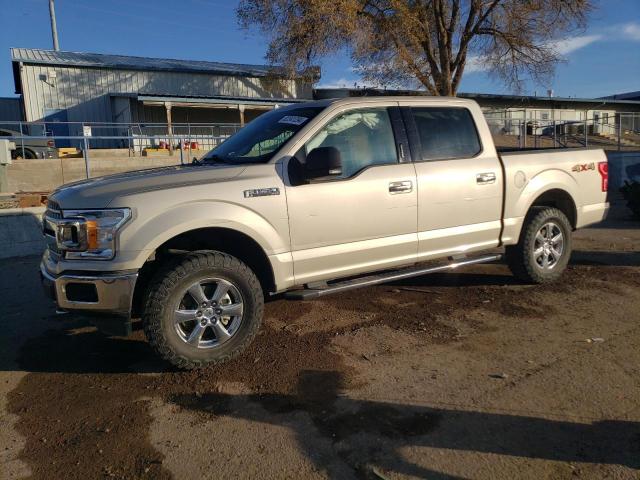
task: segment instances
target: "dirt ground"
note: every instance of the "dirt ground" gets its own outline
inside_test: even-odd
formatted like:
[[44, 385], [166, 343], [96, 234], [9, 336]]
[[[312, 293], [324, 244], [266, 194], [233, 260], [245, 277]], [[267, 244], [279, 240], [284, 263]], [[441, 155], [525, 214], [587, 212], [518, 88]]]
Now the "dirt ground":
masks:
[[310, 302], [270, 301], [263, 330], [247, 353], [228, 365], [195, 372], [173, 371], [154, 357], [140, 332], [129, 338], [108, 338], [67, 315], [57, 315], [40, 290], [36, 257], [0, 261], [1, 316], [0, 383], [0, 476], [8, 478], [69, 479], [117, 478], [328, 478], [385, 479], [640, 478], [640, 225], [620, 213], [605, 224], [575, 233], [573, 262], [561, 282], [548, 286], [519, 285], [503, 265], [488, 265], [350, 292]]

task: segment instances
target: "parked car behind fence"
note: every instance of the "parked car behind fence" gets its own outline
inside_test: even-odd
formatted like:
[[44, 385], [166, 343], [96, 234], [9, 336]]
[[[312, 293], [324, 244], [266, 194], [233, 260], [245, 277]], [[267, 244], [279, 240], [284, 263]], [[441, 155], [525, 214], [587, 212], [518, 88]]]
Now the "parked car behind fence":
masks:
[[12, 153], [12, 159], [35, 159], [52, 158], [56, 157], [55, 143], [53, 139], [32, 138], [28, 135], [24, 135], [17, 131], [5, 129], [0, 129], [0, 137], [15, 137], [16, 148]]

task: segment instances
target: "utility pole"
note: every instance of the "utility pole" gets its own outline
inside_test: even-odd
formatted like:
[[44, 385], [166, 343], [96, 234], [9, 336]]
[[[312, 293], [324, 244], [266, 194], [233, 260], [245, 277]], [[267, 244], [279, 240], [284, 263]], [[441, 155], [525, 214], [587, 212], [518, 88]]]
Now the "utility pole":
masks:
[[53, 47], [55, 51], [59, 51], [59, 44], [58, 40], [57, 27], [55, 13], [54, 0], [49, 0], [49, 6], [51, 26], [53, 42]]

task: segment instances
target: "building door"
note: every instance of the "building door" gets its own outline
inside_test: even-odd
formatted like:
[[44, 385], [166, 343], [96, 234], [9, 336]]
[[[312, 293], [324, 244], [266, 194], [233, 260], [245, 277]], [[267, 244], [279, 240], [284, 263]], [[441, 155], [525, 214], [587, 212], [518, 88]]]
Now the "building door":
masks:
[[[69, 126], [67, 122], [67, 111], [60, 109], [45, 109], [44, 116], [46, 134], [52, 136], [56, 137], [63, 136], [61, 137], [70, 136], [69, 130]], [[67, 147], [71, 146], [71, 141], [67, 139], [55, 139], [55, 143], [56, 147]]]

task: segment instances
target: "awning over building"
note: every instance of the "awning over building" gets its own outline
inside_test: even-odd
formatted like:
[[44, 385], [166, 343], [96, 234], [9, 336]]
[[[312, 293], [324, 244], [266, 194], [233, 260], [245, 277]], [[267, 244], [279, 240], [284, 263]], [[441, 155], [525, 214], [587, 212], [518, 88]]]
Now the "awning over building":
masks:
[[118, 117], [114, 121], [133, 123], [159, 122], [168, 124], [170, 130], [173, 123], [235, 123], [241, 126], [255, 118], [265, 111], [271, 110], [281, 106], [309, 101], [305, 99], [245, 97], [233, 96], [186, 96], [132, 93], [116, 93], [110, 95], [114, 103], [114, 111], [118, 113]]
[[181, 107], [191, 107], [214, 108], [218, 107], [225, 108], [238, 108], [239, 104], [252, 108], [258, 108], [271, 109], [279, 106], [308, 101], [304, 99], [288, 99], [264, 98], [216, 96], [212, 97], [195, 97], [177, 96], [159, 95], [137, 94], [136, 99], [146, 105], [151, 105], [162, 106], [170, 102], [172, 106]]

